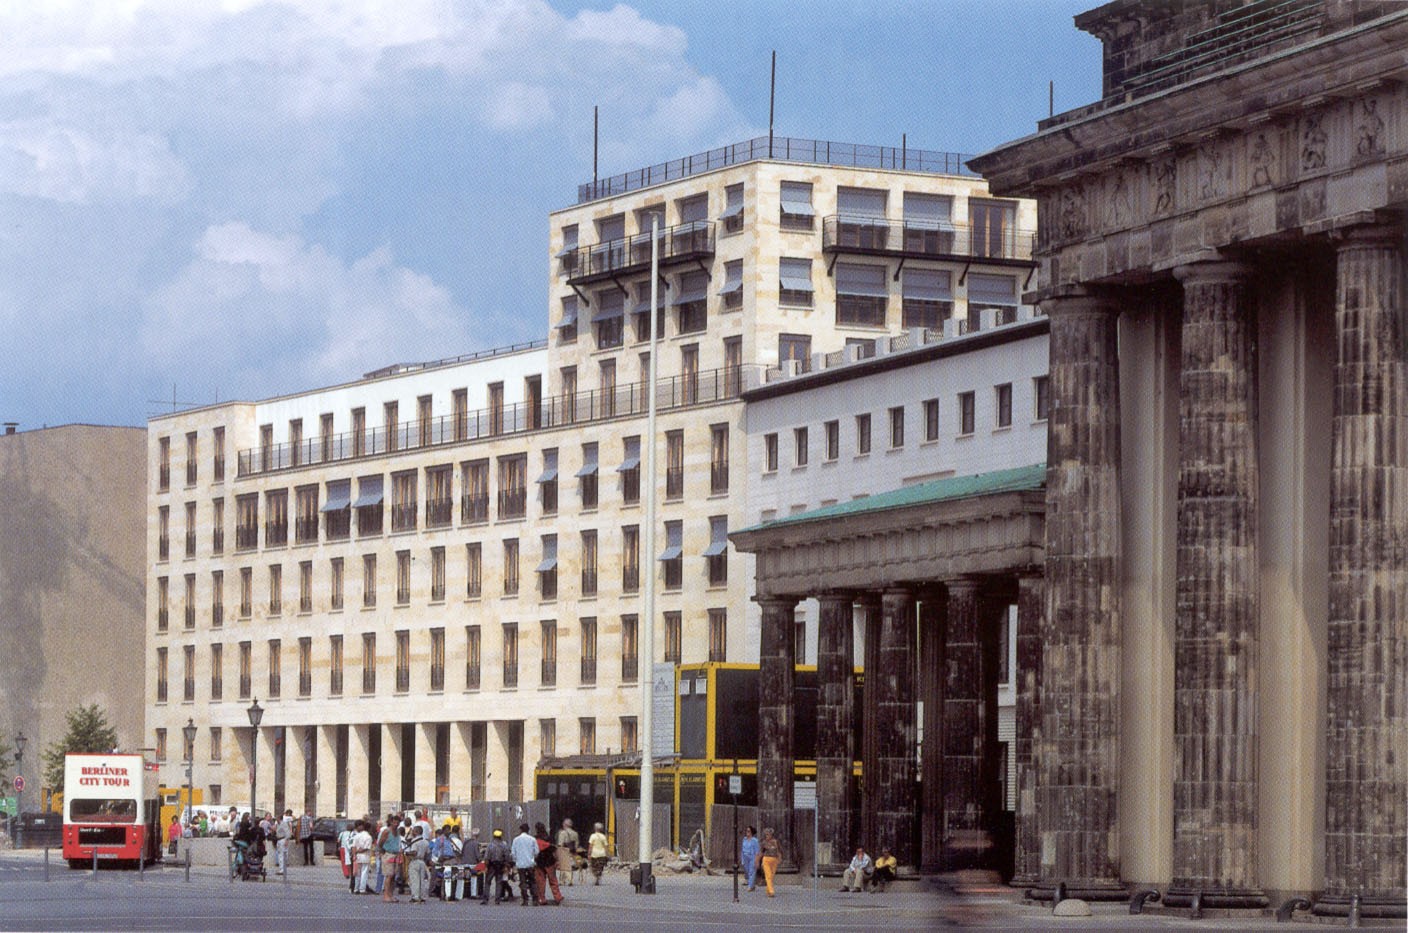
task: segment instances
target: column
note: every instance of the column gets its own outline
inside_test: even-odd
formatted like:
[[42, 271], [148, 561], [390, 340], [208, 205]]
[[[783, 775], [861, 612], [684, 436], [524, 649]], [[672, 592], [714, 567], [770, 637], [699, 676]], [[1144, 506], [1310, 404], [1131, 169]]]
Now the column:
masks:
[[486, 792], [488, 800], [508, 800], [509, 763], [509, 732], [510, 722], [505, 720], [497, 720], [488, 722], [486, 732]]
[[817, 862], [819, 866], [846, 867], [854, 840], [851, 825], [852, 797], [852, 774], [855, 756], [854, 727], [854, 652], [853, 603], [851, 595], [828, 593], [819, 597], [819, 617], [817, 651], [818, 692], [816, 750], [817, 834]]
[[402, 723], [380, 724], [381, 736], [381, 746], [380, 753], [381, 775], [380, 799], [382, 809], [400, 809], [403, 785]]
[[436, 780], [437, 750], [436, 746], [437, 724], [432, 722], [423, 722], [413, 725], [415, 746], [414, 761], [414, 793], [415, 803], [437, 803]]
[[1266, 902], [1257, 890], [1256, 681], [1259, 567], [1257, 541], [1256, 369], [1253, 328], [1245, 295], [1248, 266], [1213, 260], [1175, 269], [1184, 291], [1179, 402], [1179, 463], [1176, 561], [1173, 852], [1172, 904], [1178, 906], [1202, 889], [1204, 905], [1240, 907], [1263, 906]]
[[320, 725], [314, 727], [316, 747], [316, 766], [314, 812], [317, 817], [332, 816], [337, 810], [336, 799], [339, 776], [339, 769], [345, 766], [344, 762], [339, 761], [337, 754], [337, 725]]
[[467, 721], [450, 722], [449, 735], [449, 792], [451, 801], [463, 802], [472, 800], [472, 724]]
[[358, 818], [372, 813], [375, 803], [370, 798], [370, 772], [369, 751], [371, 730], [379, 727], [371, 725], [354, 723], [348, 726], [347, 783], [347, 804], [349, 817]]
[[1408, 696], [1404, 696], [1408, 678], [1408, 559], [1404, 559], [1408, 525], [1408, 335], [1404, 316], [1402, 232], [1395, 225], [1352, 229], [1338, 246], [1335, 321], [1337, 348], [1332, 438], [1326, 761], [1325, 901], [1344, 901], [1357, 892], [1370, 904], [1392, 903], [1395, 916], [1404, 917], [1405, 866], [1408, 862]]
[[944, 799], [943, 759], [944, 737], [944, 622], [947, 610], [946, 596], [942, 590], [935, 589], [921, 593], [920, 614], [920, 652], [919, 695], [923, 705], [922, 777], [920, 783], [923, 796], [923, 820], [921, 828], [921, 867], [926, 872], [937, 872], [942, 865]]
[[877, 704], [878, 650], [882, 611], [880, 593], [863, 593], [856, 599], [861, 609], [863, 640], [861, 655], [864, 677], [862, 697], [860, 749], [862, 762], [861, 841], [869, 847], [873, 847], [878, 833], [877, 810], [879, 795]]
[[309, 752], [306, 743], [306, 730], [300, 726], [290, 726], [285, 729], [284, 794], [284, 807], [294, 810], [296, 816], [301, 815], [305, 806], [306, 780]]
[[982, 754], [985, 742], [984, 689], [986, 685], [980, 641], [977, 583], [970, 580], [949, 581], [945, 633], [945, 685], [943, 709], [943, 745], [942, 786], [944, 819], [941, 856], [942, 867], [949, 871], [977, 867], [989, 846], [982, 783]]
[[278, 750], [276, 740], [276, 727], [262, 726], [256, 730], [257, 752], [255, 766], [257, 774], [257, 787], [258, 799], [255, 807], [261, 815], [266, 811], [273, 812], [275, 808], [275, 767]]
[[794, 701], [795, 649], [793, 626], [796, 599], [758, 599], [762, 608], [759, 687], [759, 746], [757, 770], [757, 783], [759, 831], [770, 826], [782, 845], [784, 867], [796, 866], [792, 826], [794, 803], [794, 736], [795, 716]]
[[1038, 730], [1034, 750], [1037, 772], [1035, 804], [1039, 816], [1042, 885], [1079, 885], [1080, 897], [1120, 891], [1116, 791], [1119, 785], [1120, 563], [1120, 428], [1117, 310], [1107, 297], [1087, 292], [1075, 292], [1042, 302], [1051, 323], [1049, 346], [1050, 410], [1048, 424], [1045, 595]]
[[915, 813], [917, 805], [914, 766], [917, 744], [914, 693], [915, 658], [914, 653], [915, 621], [913, 594], [908, 589], [892, 588], [884, 591], [876, 663], [877, 770], [878, 794], [876, 813], [876, 837], [870, 841], [873, 848], [889, 847], [901, 867], [915, 868], [917, 864]]
[[1015, 865], [1012, 885], [1023, 886], [1036, 883], [1040, 877], [1040, 842], [1035, 803], [1036, 769], [1033, 754], [1039, 723], [1038, 699], [1040, 690], [1042, 649], [1040, 632], [1043, 597], [1043, 579], [1035, 574], [1018, 577], [1018, 596], [1015, 681], [1016, 689], [1014, 760], [1016, 768], [1017, 795]]

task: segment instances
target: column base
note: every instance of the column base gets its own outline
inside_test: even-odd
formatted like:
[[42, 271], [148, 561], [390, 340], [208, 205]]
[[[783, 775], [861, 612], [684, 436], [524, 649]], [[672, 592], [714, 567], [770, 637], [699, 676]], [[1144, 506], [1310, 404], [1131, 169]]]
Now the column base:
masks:
[[1164, 908], [1192, 908], [1196, 905], [1201, 909], [1252, 910], [1262, 910], [1270, 905], [1269, 897], [1259, 889], [1230, 888], [1213, 886], [1201, 888], [1186, 884], [1179, 884], [1170, 887], [1161, 898]]
[[1054, 903], [1057, 899], [1057, 887], [1064, 887], [1063, 898], [1076, 898], [1091, 902], [1127, 902], [1130, 896], [1128, 887], [1116, 880], [1102, 879], [1094, 880], [1074, 880], [1065, 882], [1045, 881], [1033, 885], [1024, 892], [1027, 899], [1042, 903]]
[[[1364, 894], [1358, 895], [1360, 917], [1400, 919], [1408, 918], [1408, 900], [1402, 895], [1395, 896], [1389, 895]], [[1315, 916], [1344, 917], [1349, 916], [1353, 908], [1356, 895], [1344, 894], [1327, 894], [1314, 901], [1311, 911]]]

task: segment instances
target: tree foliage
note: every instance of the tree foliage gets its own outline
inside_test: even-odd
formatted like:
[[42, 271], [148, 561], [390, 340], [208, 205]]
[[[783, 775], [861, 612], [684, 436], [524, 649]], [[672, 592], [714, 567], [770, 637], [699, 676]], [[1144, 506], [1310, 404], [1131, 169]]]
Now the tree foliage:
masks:
[[64, 786], [65, 755], [69, 753], [103, 753], [112, 751], [117, 743], [117, 731], [108, 721], [105, 711], [96, 704], [77, 707], [66, 714], [67, 731], [62, 739], [48, 746], [42, 754], [44, 783], [55, 792], [63, 792]]
[[9, 738], [0, 734], [0, 775], [8, 776], [15, 761], [15, 747]]

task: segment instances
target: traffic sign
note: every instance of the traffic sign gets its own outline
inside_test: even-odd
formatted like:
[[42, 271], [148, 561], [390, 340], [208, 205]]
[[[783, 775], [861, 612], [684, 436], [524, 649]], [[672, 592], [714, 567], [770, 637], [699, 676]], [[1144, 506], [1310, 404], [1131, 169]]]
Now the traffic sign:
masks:
[[25, 785], [25, 781], [22, 775], [16, 775], [13, 780], [13, 785], [17, 793], [18, 792], [23, 792]]
[[731, 795], [738, 795], [742, 793], [742, 782], [741, 775], [734, 774], [729, 776], [728, 791]]

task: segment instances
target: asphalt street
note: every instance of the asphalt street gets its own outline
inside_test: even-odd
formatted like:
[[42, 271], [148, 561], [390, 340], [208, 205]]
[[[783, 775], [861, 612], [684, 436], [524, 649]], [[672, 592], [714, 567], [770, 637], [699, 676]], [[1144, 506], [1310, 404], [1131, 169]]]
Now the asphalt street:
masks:
[[561, 907], [483, 906], [476, 901], [383, 904], [378, 897], [350, 895], [335, 863], [292, 868], [286, 882], [271, 871], [267, 882], [231, 882], [221, 868], [192, 867], [189, 882], [182, 867], [152, 868], [140, 876], [131, 870], [72, 871], [53, 853], [46, 882], [42, 852], [0, 852], [0, 930], [216, 931], [241, 930], [358, 931], [453, 929], [486, 925], [505, 931], [636, 931], [725, 930], [762, 927], [775, 930], [820, 931], [930, 931], [941, 927], [985, 929], [1212, 930], [1280, 930], [1270, 918], [1217, 918], [1200, 922], [1169, 915], [1130, 916], [1126, 905], [1096, 905], [1093, 918], [1059, 920], [1046, 909], [1020, 903], [1015, 892], [999, 887], [959, 897], [915, 890], [867, 894], [837, 892], [835, 879], [814, 888], [811, 879], [790, 878], [771, 899], [760, 889], [733, 902], [729, 876], [658, 876], [658, 894], [636, 895], [623, 871], [610, 872], [600, 886], [563, 887], [566, 903]]

